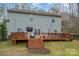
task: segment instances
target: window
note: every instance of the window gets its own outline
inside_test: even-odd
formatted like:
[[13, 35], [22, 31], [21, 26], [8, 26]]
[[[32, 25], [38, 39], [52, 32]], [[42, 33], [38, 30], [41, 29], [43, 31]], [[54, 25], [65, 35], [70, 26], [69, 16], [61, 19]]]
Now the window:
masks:
[[52, 22], [53, 24], [55, 21], [53, 17]]
[[35, 35], [37, 35], [37, 29], [35, 29], [34, 32]]
[[33, 17], [32, 18], [31, 16], [30, 21], [33, 21]]
[[23, 28], [17, 28], [17, 32], [23, 32], [22, 29]]
[[20, 32], [20, 28], [17, 28], [17, 32]]
[[54, 32], [57, 33], [57, 29], [55, 29]]
[[7, 19], [6, 21], [9, 22], [11, 20]]
[[38, 34], [42, 33], [41, 32], [39, 28], [38, 30]]

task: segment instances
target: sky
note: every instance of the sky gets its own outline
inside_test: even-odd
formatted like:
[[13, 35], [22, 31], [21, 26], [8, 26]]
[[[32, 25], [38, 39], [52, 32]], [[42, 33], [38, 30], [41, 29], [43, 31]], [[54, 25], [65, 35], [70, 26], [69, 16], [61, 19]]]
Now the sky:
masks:
[[[32, 7], [30, 8], [39, 7], [37, 8], [42, 8], [46, 10], [47, 10], [51, 7], [54, 7], [59, 4], [58, 2], [58, 4], [56, 3], [29, 3], [28, 5]], [[69, 6], [68, 3], [63, 4], [65, 3], [61, 3], [60, 2], [61, 7], [60, 5], [62, 11], [64, 8], [64, 11], [68, 11]], [[15, 8], [16, 4], [17, 3], [4, 3], [5, 7], [8, 8]], [[0, 5], [2, 5], [1, 2]]]

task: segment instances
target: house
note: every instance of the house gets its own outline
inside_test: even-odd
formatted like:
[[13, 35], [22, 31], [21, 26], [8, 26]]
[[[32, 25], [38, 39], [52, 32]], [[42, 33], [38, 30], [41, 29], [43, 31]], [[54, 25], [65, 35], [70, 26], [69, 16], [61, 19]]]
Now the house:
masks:
[[0, 8], [0, 21], [3, 21], [4, 13], [5, 15], [4, 9]]
[[38, 12], [30, 10], [16, 9], [10, 9], [6, 10], [8, 11], [8, 16], [9, 22], [7, 24], [8, 35], [10, 35], [12, 31], [13, 32], [20, 32], [18, 31], [23, 32], [27, 32], [26, 28], [28, 27], [32, 27], [33, 29], [33, 33], [35, 29], [40, 29], [41, 33], [50, 33], [48, 32], [55, 33], [61, 33], [61, 17], [62, 16], [51, 13], [47, 12], [39, 12], [38, 10]]
[[7, 9], [5, 8], [0, 7], [0, 22], [3, 22], [3, 20], [7, 20]]

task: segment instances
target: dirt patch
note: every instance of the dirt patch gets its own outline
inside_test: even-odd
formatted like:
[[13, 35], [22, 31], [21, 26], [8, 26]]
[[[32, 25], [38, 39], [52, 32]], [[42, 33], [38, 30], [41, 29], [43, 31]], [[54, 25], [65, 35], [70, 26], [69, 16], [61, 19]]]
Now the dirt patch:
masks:
[[50, 53], [49, 49], [43, 48], [31, 48], [27, 49], [29, 53], [40, 54], [46, 54]]

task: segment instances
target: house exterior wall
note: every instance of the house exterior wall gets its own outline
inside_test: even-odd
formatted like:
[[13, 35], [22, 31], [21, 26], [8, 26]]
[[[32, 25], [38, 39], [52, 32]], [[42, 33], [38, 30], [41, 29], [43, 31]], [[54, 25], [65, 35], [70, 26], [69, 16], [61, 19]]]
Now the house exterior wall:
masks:
[[[42, 31], [40, 32], [47, 33], [48, 33], [49, 28], [51, 32], [55, 32], [56, 29], [58, 34], [59, 33], [61, 32], [61, 18], [60, 17], [48, 16], [36, 15], [28, 14], [14, 13], [8, 12], [8, 16], [10, 21], [7, 23], [7, 28], [8, 26], [7, 31], [8, 29], [8, 35], [10, 35], [12, 31], [13, 32], [17, 32], [17, 29], [20, 28], [21, 28], [23, 32], [26, 32], [26, 27], [28, 26], [32, 26], [34, 30], [35, 29], [39, 29]], [[51, 21], [54, 20], [53, 22]]]

